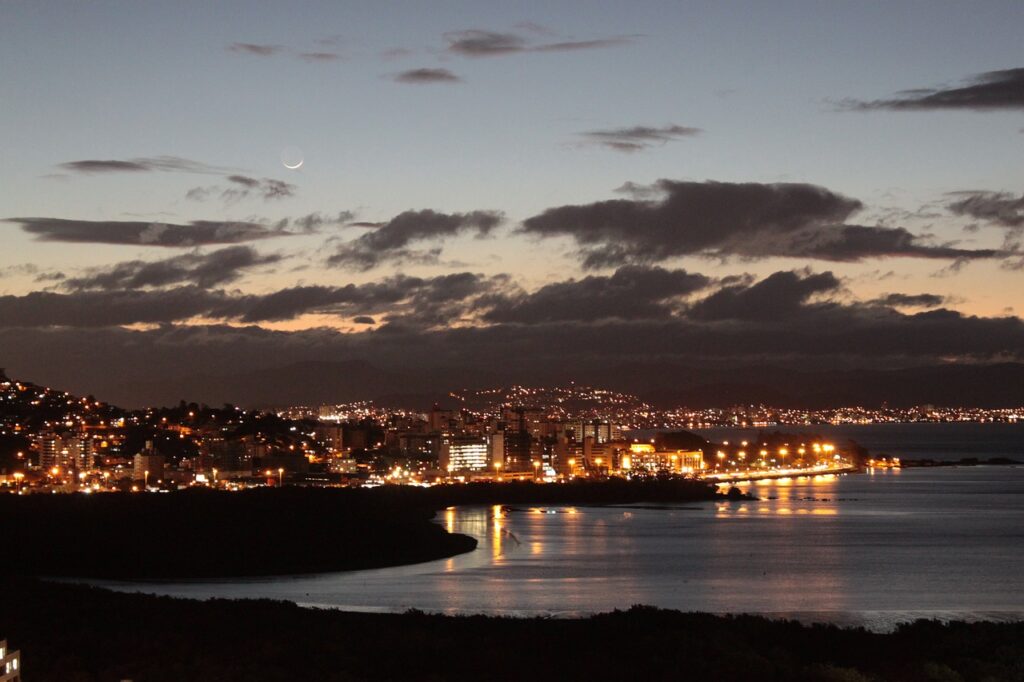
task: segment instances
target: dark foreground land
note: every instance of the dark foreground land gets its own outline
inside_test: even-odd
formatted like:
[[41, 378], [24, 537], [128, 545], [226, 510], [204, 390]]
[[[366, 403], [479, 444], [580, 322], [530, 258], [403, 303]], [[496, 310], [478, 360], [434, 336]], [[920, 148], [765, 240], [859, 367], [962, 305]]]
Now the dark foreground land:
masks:
[[438, 509], [453, 505], [484, 504], [603, 504], [649, 502], [687, 502], [716, 499], [715, 488], [685, 478], [642, 482], [611, 481], [570, 483], [562, 485], [523, 483], [440, 486], [427, 489], [402, 486], [361, 489], [286, 488], [228, 492], [199, 489], [163, 494], [0, 495], [4, 547], [17, 549], [12, 558], [5, 550], [0, 555], [0, 575], [57, 576], [121, 579], [193, 579], [328, 572], [408, 564], [442, 558], [473, 550], [477, 543], [472, 537], [449, 533], [431, 520]]
[[145, 681], [250, 682], [308, 680], [788, 680], [856, 682], [866, 680], [946, 681], [1024, 680], [1024, 623], [941, 624], [923, 620], [886, 634], [744, 616], [722, 617], [636, 607], [630, 610], [573, 620], [372, 614], [305, 609], [284, 602], [211, 600], [204, 602], [110, 592], [81, 586], [14, 579], [7, 581], [0, 604], [0, 630], [12, 646], [20, 648], [25, 679], [37, 682]]

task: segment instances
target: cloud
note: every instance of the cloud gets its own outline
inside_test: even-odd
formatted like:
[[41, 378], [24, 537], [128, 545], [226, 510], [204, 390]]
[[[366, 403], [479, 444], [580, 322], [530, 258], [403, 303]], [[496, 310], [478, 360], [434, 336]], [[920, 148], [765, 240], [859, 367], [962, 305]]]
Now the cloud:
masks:
[[911, 307], [934, 308], [938, 307], [944, 304], [947, 299], [943, 296], [929, 293], [917, 294], [889, 293], [871, 302], [880, 305], [898, 308], [903, 307]]
[[[465, 272], [426, 278], [397, 275], [373, 282], [338, 286], [312, 285], [291, 287], [265, 294], [244, 294], [209, 288], [236, 279], [244, 269], [281, 260], [275, 256], [262, 257], [244, 247], [227, 249], [204, 256], [196, 253], [155, 262], [131, 261], [95, 271], [64, 283], [65, 293], [35, 292], [20, 296], [0, 296], [0, 326], [31, 327], [95, 327], [177, 323], [198, 317], [247, 323], [291, 320], [310, 312], [344, 317], [382, 315], [406, 330], [453, 326], [460, 319], [470, 321], [491, 299], [510, 288], [508, 276], [490, 276]], [[173, 288], [156, 288], [185, 283]]]
[[[96, 315], [108, 315], [108, 296], [83, 309], [81, 297], [63, 301], [60, 309], [90, 326], [45, 329], [45, 325], [17, 326], [26, 319], [10, 316], [9, 297], [0, 297], [0, 343], [7, 366], [21, 374], [68, 388], [94, 392], [106, 399], [164, 403], [182, 398], [219, 402], [225, 374], [244, 373], [257, 381], [270, 369], [317, 361], [365, 362], [376, 368], [390, 368], [406, 388], [415, 372], [432, 372], [431, 389], [508, 382], [556, 382], [572, 380], [636, 385], [637, 372], [647, 366], [647, 381], [657, 370], [656, 385], [694, 385], [683, 367], [730, 367], [741, 373], [752, 367], [869, 369], [920, 364], [1024, 359], [1024, 322], [1016, 317], [977, 317], [946, 310], [907, 314], [875, 306], [807, 304], [805, 312], [784, 320], [746, 319], [693, 320], [686, 318], [552, 322], [548, 323], [424, 328], [388, 323], [359, 333], [341, 333], [325, 327], [292, 332], [221, 324], [162, 324], [146, 331], [95, 325]], [[137, 292], [136, 317], [187, 296]], [[222, 399], [254, 401], [253, 395], [242, 392]], [[272, 400], [287, 387], [276, 386], [260, 400]], [[373, 397], [373, 387], [357, 386], [361, 398]], [[17, 306], [21, 314], [33, 314], [33, 301]], [[847, 380], [857, 382], [862, 377], [852, 372]], [[156, 391], [140, 396], [146, 384]], [[123, 311], [132, 299], [127, 297], [118, 308]], [[186, 313], [193, 303], [180, 304]]]
[[66, 294], [47, 292], [33, 292], [23, 296], [0, 296], [0, 319], [4, 320], [4, 327], [65, 327], [92, 328], [139, 324], [152, 324], [187, 319], [204, 314], [218, 304], [223, 294], [209, 292], [197, 287], [181, 287], [176, 289], [152, 291], [132, 290], [106, 291], [85, 291]]
[[503, 296], [489, 302], [493, 305], [483, 318], [491, 322], [531, 324], [574, 320], [585, 321], [616, 319], [628, 320], [669, 318], [673, 311], [675, 301], [706, 287], [711, 283], [711, 278], [682, 270], [667, 270], [661, 267], [623, 266], [610, 276], [590, 276], [577, 280], [573, 279], [544, 286], [534, 292]]
[[261, 255], [254, 249], [248, 246], [232, 246], [205, 254], [194, 252], [155, 261], [128, 260], [107, 267], [91, 269], [85, 276], [66, 279], [61, 286], [70, 291], [135, 289], [185, 283], [207, 288], [233, 281], [239, 278], [245, 269], [278, 262], [283, 259], [278, 255]]
[[464, 56], [475, 57], [497, 56], [530, 52], [560, 52], [603, 48], [617, 46], [632, 42], [633, 36], [620, 36], [580, 41], [563, 41], [540, 44], [532, 44], [520, 34], [471, 29], [449, 32], [443, 35], [448, 44], [447, 50]]
[[4, 221], [19, 224], [23, 231], [35, 236], [38, 241], [74, 243], [95, 243], [146, 246], [179, 247], [192, 247], [205, 245], [232, 244], [307, 233], [311, 231], [301, 223], [304, 219], [295, 220], [297, 230], [289, 228], [289, 221], [280, 221], [274, 224], [246, 221], [214, 221], [198, 220], [183, 224], [136, 221], [95, 221], [41, 217], [9, 218]]
[[551, 208], [522, 222], [520, 232], [540, 237], [569, 236], [578, 244], [584, 267], [592, 268], [658, 261], [689, 255], [717, 257], [737, 256], [745, 258], [793, 257], [840, 261], [857, 261], [868, 257], [993, 258], [1003, 254], [995, 251], [958, 249], [951, 245], [934, 245], [902, 228], [850, 225], [844, 223], [863, 207], [861, 202], [815, 185], [800, 183], [772, 184], [674, 181], [663, 179], [646, 188], [628, 182], [623, 188], [630, 198]]
[[334, 266], [352, 266], [361, 270], [371, 269], [384, 261], [437, 256], [440, 251], [418, 252], [405, 248], [412, 243], [435, 240], [464, 233], [474, 232], [479, 236], [486, 235], [503, 221], [503, 215], [498, 211], [478, 211], [448, 214], [427, 210], [403, 212], [378, 228], [346, 243], [341, 244], [328, 260], [328, 264]]
[[235, 174], [225, 177], [231, 185], [225, 188], [215, 185], [190, 188], [186, 194], [186, 198], [195, 201], [203, 201], [216, 193], [224, 202], [233, 203], [253, 195], [259, 196], [266, 200], [289, 198], [295, 196], [296, 186], [281, 180], [269, 178], [258, 179], [242, 175]]
[[285, 48], [278, 45], [264, 44], [242, 43], [236, 42], [228, 46], [228, 50], [232, 52], [262, 57], [269, 57], [283, 52]]
[[790, 318], [806, 309], [808, 299], [814, 295], [835, 292], [840, 286], [839, 280], [830, 272], [817, 274], [780, 271], [754, 284], [740, 284], [723, 288], [692, 306], [687, 312], [688, 317], [698, 320], [759, 320], [770, 321]]
[[340, 60], [340, 54], [333, 52], [315, 51], [317, 52], [301, 52], [297, 55], [301, 59], [308, 62], [326, 62]]
[[1017, 197], [1009, 193], [997, 192], [961, 192], [956, 194], [962, 197], [946, 206], [952, 213], [962, 216], [966, 216], [1004, 227], [1016, 228], [1024, 226], [1024, 195]]
[[1024, 109], [1024, 67], [982, 73], [971, 78], [966, 85], [958, 87], [918, 89], [906, 91], [894, 98], [870, 101], [848, 101], [844, 103], [846, 108], [861, 110], [881, 109], [898, 110], [929, 110], [962, 109], [981, 110]]
[[103, 160], [91, 159], [71, 161], [59, 164], [58, 167], [65, 170], [85, 174], [132, 172], [178, 172], [202, 174], [219, 174], [230, 172], [230, 169], [209, 165], [201, 162], [174, 156], [165, 155], [156, 157], [144, 157], [125, 160]]
[[580, 133], [588, 142], [607, 147], [616, 151], [627, 152], [635, 152], [657, 145], [661, 145], [673, 140], [697, 135], [702, 132], [699, 128], [671, 124], [662, 127], [638, 126], [601, 130], [596, 130]]
[[[960, 362], [1024, 360], [1024, 321], [1016, 317], [978, 317], [944, 309], [908, 314], [899, 310], [906, 303], [931, 305], [928, 295], [888, 294], [876, 301], [845, 303], [840, 281], [830, 272], [780, 271], [759, 280], [747, 277], [718, 281], [686, 271], [629, 266], [611, 275], [570, 279], [523, 293], [512, 277], [461, 272], [427, 279], [400, 275], [366, 283], [337, 286], [298, 286], [262, 295], [187, 286], [166, 289], [90, 290], [0, 297], [0, 343], [7, 365], [25, 376], [75, 377], [93, 391], [123, 396], [138, 382], [152, 382], [163, 390], [184, 377], [214, 377], [238, 371], [260, 376], [266, 368], [320, 360], [363, 362], [392, 369], [404, 382], [406, 369], [428, 373], [454, 385], [483, 376], [495, 381], [633, 381], [637, 367], [844, 367], [854, 369]], [[287, 332], [258, 327], [262, 322], [292, 320], [307, 314], [334, 315], [345, 334], [326, 327]], [[666, 385], [687, 383], [689, 376], [662, 371], [655, 378]], [[169, 396], [209, 399], [187, 391]], [[351, 325], [371, 325], [353, 333]]]
[[419, 68], [401, 72], [393, 76], [393, 80], [400, 83], [413, 84], [454, 83], [461, 82], [462, 79], [448, 69], [440, 68]]
[[[311, 50], [307, 51], [293, 49], [282, 45], [243, 43], [232, 43], [227, 47], [228, 51], [244, 55], [248, 55], [262, 58], [289, 55], [306, 62], [313, 63], [323, 63], [337, 61], [343, 57], [336, 51]], [[339, 40], [325, 39], [315, 41], [319, 45], [336, 45]]]

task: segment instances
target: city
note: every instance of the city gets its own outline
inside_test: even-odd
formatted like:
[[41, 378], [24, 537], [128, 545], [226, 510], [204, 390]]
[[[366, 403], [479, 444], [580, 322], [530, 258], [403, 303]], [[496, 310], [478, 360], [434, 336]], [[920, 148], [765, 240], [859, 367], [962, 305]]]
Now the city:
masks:
[[[916, 408], [903, 410], [850, 408], [816, 411], [783, 410], [760, 406], [694, 411], [683, 409], [659, 412], [632, 396], [585, 387], [491, 390], [471, 408], [415, 410], [381, 408], [369, 403], [286, 408], [275, 412], [182, 403], [174, 407], [125, 411], [104, 402], [0, 376], [0, 486], [10, 492], [166, 491], [199, 485], [233, 490], [256, 486], [372, 486], [386, 484], [426, 485], [477, 481], [564, 481], [579, 478], [684, 476], [722, 482], [855, 471], [867, 464], [865, 453], [819, 438], [786, 436], [786, 427], [850, 423], [941, 422], [1016, 423], [1024, 409]], [[759, 440], [711, 441], [682, 429], [695, 427], [736, 426], [761, 430]], [[466, 397], [453, 394], [458, 406]]]

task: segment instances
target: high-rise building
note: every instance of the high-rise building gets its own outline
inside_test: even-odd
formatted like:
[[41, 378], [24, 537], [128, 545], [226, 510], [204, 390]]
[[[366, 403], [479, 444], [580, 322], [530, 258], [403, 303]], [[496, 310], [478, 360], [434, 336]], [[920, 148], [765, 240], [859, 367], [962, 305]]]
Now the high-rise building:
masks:
[[45, 469], [56, 467], [67, 469], [87, 470], [92, 468], [93, 462], [92, 439], [84, 433], [72, 432], [62, 434], [54, 432], [42, 432], [35, 439], [39, 454], [39, 466]]
[[620, 425], [601, 420], [578, 420], [565, 423], [564, 428], [566, 432], [571, 432], [575, 441], [581, 444], [588, 437], [592, 437], [596, 443], [604, 443], [622, 439], [622, 429]]
[[476, 437], [446, 437], [442, 439], [439, 463], [440, 469], [452, 472], [461, 472], [486, 471], [489, 467], [489, 449], [487, 439]]

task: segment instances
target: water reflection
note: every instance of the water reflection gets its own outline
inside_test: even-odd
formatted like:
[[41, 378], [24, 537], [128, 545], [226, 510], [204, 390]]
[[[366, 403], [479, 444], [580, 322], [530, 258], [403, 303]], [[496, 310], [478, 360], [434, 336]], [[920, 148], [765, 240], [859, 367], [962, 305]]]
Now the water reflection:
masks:
[[807, 614], [818, 620], [849, 620], [852, 614], [891, 621], [893, 612], [937, 613], [1024, 612], [1024, 593], [1018, 587], [1018, 567], [1024, 564], [1024, 467], [991, 469], [878, 472], [874, 475], [802, 477], [742, 484], [759, 498], [681, 507], [474, 507], [442, 510], [437, 519], [449, 531], [473, 535], [480, 543], [477, 551], [436, 562], [378, 570], [284, 579], [209, 584], [120, 586], [164, 594], [198, 597], [265, 597], [349, 609], [401, 611], [411, 607], [441, 612], [548, 613], [556, 615], [602, 611], [643, 603], [686, 610]]

